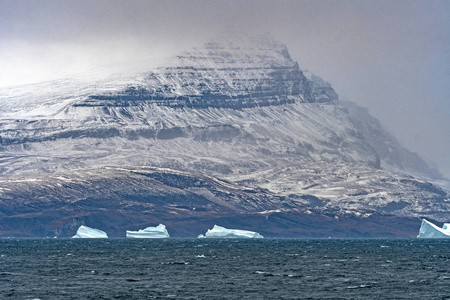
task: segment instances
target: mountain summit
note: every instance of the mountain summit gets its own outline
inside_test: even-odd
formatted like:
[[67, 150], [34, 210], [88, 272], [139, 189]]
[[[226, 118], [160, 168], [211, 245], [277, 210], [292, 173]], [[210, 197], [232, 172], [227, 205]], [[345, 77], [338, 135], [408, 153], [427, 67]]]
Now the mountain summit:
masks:
[[[220, 220], [225, 227], [238, 223], [249, 226], [266, 236], [328, 236], [333, 233], [338, 236], [349, 236], [350, 226], [354, 236], [400, 236], [417, 234], [407, 229], [410, 224], [420, 224], [418, 217], [425, 216], [441, 220], [449, 217], [449, 196], [445, 191], [413, 175], [437, 178], [440, 174], [430, 168], [416, 155], [406, 150], [365, 110], [352, 103], [342, 102], [330, 84], [317, 76], [301, 70], [291, 58], [286, 46], [266, 35], [261, 37], [207, 43], [177, 56], [170, 65], [129, 79], [119, 78], [93, 86], [80, 85], [75, 82], [61, 81], [7, 90], [0, 95], [0, 171], [0, 224], [8, 224], [0, 235], [12, 234], [17, 226], [24, 229], [35, 223], [32, 235], [70, 235], [81, 225], [111, 228], [107, 235], [118, 236], [127, 229], [140, 228], [161, 222], [174, 229], [174, 236], [195, 236]], [[388, 220], [398, 222], [401, 230], [383, 224]], [[322, 222], [320, 233], [310, 228], [314, 222]]]

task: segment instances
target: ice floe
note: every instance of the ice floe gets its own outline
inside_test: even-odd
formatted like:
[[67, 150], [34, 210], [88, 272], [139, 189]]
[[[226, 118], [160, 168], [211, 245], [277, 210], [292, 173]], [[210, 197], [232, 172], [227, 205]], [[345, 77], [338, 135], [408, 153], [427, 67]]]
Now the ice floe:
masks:
[[153, 227], [147, 227], [147, 228], [136, 231], [126, 231], [126, 237], [129, 238], [169, 238], [170, 236], [167, 230], [165, 225], [161, 224], [157, 225], [159, 226]]
[[244, 230], [236, 229], [227, 229], [227, 228], [216, 225], [211, 229], [208, 229], [205, 235], [201, 234], [197, 237], [200, 238], [263, 238], [263, 236], [256, 232]]
[[75, 235], [71, 238], [108, 238], [107, 234], [104, 232], [98, 229], [91, 228], [83, 225], [78, 228], [76, 235]]
[[420, 229], [419, 234], [416, 238], [450, 238], [450, 223], [444, 223], [443, 227], [441, 228], [428, 221], [425, 219], [423, 219], [422, 222]]

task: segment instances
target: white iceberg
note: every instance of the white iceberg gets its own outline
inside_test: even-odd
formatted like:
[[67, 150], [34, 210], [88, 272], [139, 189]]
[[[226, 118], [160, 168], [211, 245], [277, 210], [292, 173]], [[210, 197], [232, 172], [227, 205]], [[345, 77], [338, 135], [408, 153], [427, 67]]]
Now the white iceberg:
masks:
[[71, 238], [108, 238], [107, 234], [106, 233], [102, 231], [97, 229], [92, 228], [83, 225], [78, 228], [76, 235], [75, 235]]
[[168, 238], [170, 237], [165, 225], [161, 224], [157, 225], [159, 226], [153, 227], [147, 227], [147, 228], [136, 231], [126, 231], [126, 237], [129, 238]]
[[197, 237], [200, 238], [263, 238], [263, 236], [256, 232], [244, 230], [236, 229], [229, 229], [216, 225], [211, 229], [208, 229], [205, 235], [201, 234]]
[[443, 227], [441, 228], [440, 228], [432, 223], [424, 219], [423, 218], [422, 223], [420, 229], [419, 234], [416, 238], [450, 238], [450, 223], [444, 223]]

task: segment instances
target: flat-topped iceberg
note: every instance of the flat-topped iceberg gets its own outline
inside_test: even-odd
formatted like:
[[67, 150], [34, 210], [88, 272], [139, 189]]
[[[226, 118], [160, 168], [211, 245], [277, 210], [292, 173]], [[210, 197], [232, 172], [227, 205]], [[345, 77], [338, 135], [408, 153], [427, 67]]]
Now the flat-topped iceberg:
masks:
[[126, 231], [126, 237], [129, 238], [168, 238], [170, 237], [165, 225], [161, 224], [157, 225], [159, 226], [153, 227], [147, 227], [147, 228], [136, 231]]
[[78, 228], [76, 235], [75, 235], [71, 238], [108, 238], [107, 234], [105, 232], [98, 229], [91, 228], [83, 225]]
[[263, 236], [256, 232], [244, 230], [236, 229], [229, 229], [216, 225], [211, 229], [208, 229], [205, 235], [201, 234], [197, 237], [200, 238], [263, 238]]
[[425, 219], [423, 219], [422, 222], [420, 229], [419, 234], [416, 238], [450, 238], [450, 223], [444, 223], [443, 227], [441, 228], [428, 221]]

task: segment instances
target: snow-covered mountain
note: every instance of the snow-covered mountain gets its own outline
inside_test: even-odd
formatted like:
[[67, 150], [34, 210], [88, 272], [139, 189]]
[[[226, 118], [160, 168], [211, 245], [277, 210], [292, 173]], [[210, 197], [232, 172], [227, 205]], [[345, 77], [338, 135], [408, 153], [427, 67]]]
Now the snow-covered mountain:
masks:
[[[246, 213], [300, 211], [305, 215], [332, 212], [339, 219], [338, 214], [356, 216], [362, 220], [374, 214], [387, 215], [413, 219], [422, 216], [442, 220], [450, 216], [450, 200], [446, 192], [421, 178], [440, 179], [439, 172], [430, 168], [421, 158], [405, 149], [365, 110], [352, 103], [339, 101], [338, 96], [329, 83], [315, 75], [301, 70], [296, 62], [292, 60], [286, 47], [266, 35], [258, 38], [244, 37], [231, 41], [211, 42], [177, 56], [169, 65], [146, 73], [116, 77], [87, 84], [80, 81], [58, 81], [3, 90], [0, 95], [0, 169], [3, 176], [0, 180], [0, 208], [5, 220], [14, 215], [11, 199], [27, 190], [33, 191], [24, 203], [43, 203], [43, 185], [50, 195], [58, 195], [50, 209], [56, 209], [57, 197], [62, 197], [71, 203], [97, 197], [82, 190], [93, 183], [79, 174], [97, 174], [99, 187], [119, 176], [123, 182], [130, 180], [128, 172], [142, 167], [163, 168], [169, 172], [186, 172], [199, 178], [203, 176], [226, 182], [242, 192], [258, 195], [239, 204], [224, 205], [226, 197], [219, 197], [224, 213]], [[187, 190], [218, 204], [204, 195], [214, 192], [204, 187], [201, 192], [190, 184]], [[71, 193], [59, 178], [77, 183], [76, 194]], [[104, 194], [116, 199], [117, 193], [101, 188]], [[106, 166], [113, 167], [115, 171], [104, 172]], [[140, 194], [151, 195], [152, 188]], [[53, 180], [42, 179], [43, 173]], [[130, 190], [126, 201], [133, 198]], [[79, 225], [72, 217], [70, 224]], [[20, 187], [10, 182], [21, 182]], [[201, 210], [209, 211], [206, 204]], [[152, 224], [161, 220], [151, 219]]]

